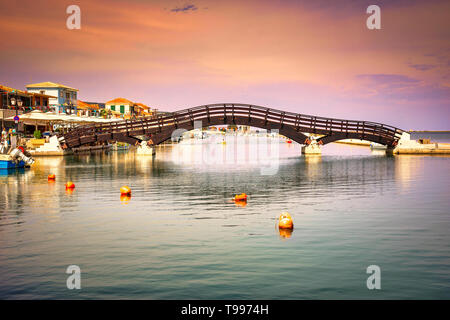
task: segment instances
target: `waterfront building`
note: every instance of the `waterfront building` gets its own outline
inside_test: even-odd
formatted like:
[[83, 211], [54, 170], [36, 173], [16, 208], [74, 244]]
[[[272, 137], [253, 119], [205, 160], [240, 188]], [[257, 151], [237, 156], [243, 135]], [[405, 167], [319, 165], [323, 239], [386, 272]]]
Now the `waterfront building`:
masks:
[[97, 107], [100, 109], [105, 109], [105, 103], [99, 102], [84, 101], [85, 103], [96, 106]]
[[114, 99], [109, 101], [105, 103], [105, 109], [108, 111], [112, 111], [117, 112], [124, 116], [127, 114], [133, 114], [134, 112], [134, 107], [135, 103], [127, 99], [123, 98], [116, 98]]
[[135, 104], [136, 114], [138, 116], [152, 116], [154, 112], [153, 111], [151, 108], [141, 103], [137, 103]]
[[75, 108], [75, 113], [76, 111], [77, 94], [79, 90], [68, 86], [56, 83], [50, 82], [43, 82], [39, 83], [26, 85], [26, 87], [28, 92], [35, 93], [52, 96], [49, 100], [49, 106], [53, 108], [55, 111], [58, 110], [58, 112], [72, 113], [72, 109]]
[[[9, 127], [13, 126], [13, 122], [6, 119], [11, 117], [15, 115], [19, 115], [36, 109], [44, 111], [48, 111], [49, 105], [50, 100], [57, 97], [49, 95], [42, 93], [38, 93], [25, 91], [17, 89], [2, 85], [0, 85], [0, 116], [2, 124], [2, 127], [8, 126]], [[12, 97], [16, 100], [22, 102], [20, 107], [16, 101], [14, 106], [11, 102]]]
[[110, 114], [123, 118], [128, 119], [134, 117], [146, 116], [146, 117], [150, 116], [154, 116], [157, 114], [157, 110], [150, 107], [142, 103], [136, 103], [124, 98], [116, 98], [105, 103], [105, 110]]
[[80, 116], [95, 116], [99, 114], [99, 112], [100, 108], [96, 105], [81, 101], [82, 100], [78, 100], [77, 103], [77, 115]]

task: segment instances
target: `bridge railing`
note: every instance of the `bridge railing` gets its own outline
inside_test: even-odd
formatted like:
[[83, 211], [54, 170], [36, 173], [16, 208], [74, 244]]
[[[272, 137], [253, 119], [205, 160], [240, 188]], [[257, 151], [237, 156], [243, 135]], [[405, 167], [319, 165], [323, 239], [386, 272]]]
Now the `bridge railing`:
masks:
[[174, 112], [169, 116], [143, 118], [134, 120], [124, 120], [115, 122], [94, 124], [77, 127], [64, 136], [66, 139], [104, 133], [131, 133], [144, 130], [149, 131], [155, 130], [160, 131], [171, 127], [175, 128], [190, 123], [197, 121], [204, 121], [208, 123], [213, 119], [221, 118], [225, 122], [229, 119], [249, 119], [252, 121], [263, 121], [276, 127], [290, 126], [298, 131], [314, 133], [322, 135], [341, 133], [356, 133], [362, 136], [367, 135], [378, 136], [388, 140], [398, 140], [403, 132], [402, 130], [391, 126], [375, 122], [340, 119], [322, 117], [283, 111], [254, 105], [240, 104], [213, 104], [195, 107]]

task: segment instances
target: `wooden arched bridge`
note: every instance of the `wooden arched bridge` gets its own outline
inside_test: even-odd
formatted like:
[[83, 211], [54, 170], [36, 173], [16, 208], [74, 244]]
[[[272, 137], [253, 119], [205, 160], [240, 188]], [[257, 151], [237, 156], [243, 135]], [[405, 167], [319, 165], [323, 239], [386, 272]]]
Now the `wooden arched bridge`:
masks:
[[201, 121], [201, 127], [224, 125], [243, 125], [257, 127], [270, 130], [277, 129], [279, 133], [301, 144], [308, 145], [312, 142], [304, 133], [321, 135], [316, 141], [320, 144], [325, 144], [339, 140], [352, 138], [366, 140], [382, 144], [391, 147], [395, 147], [404, 130], [384, 124], [367, 121], [357, 121], [322, 117], [293, 113], [254, 105], [234, 103], [204, 105], [174, 112], [166, 116], [140, 118], [133, 120], [125, 120], [114, 122], [78, 126], [67, 133], [60, 139], [66, 147], [71, 148], [92, 143], [106, 141], [120, 141], [135, 144], [147, 139], [153, 145], [159, 144], [171, 138], [174, 130], [181, 129], [192, 130], [196, 121]]

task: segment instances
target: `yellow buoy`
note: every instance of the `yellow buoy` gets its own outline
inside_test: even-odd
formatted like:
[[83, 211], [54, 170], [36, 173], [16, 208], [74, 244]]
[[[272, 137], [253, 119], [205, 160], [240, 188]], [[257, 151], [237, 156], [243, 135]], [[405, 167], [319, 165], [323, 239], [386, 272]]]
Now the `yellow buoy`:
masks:
[[121, 195], [131, 195], [131, 189], [127, 186], [122, 186], [120, 189]]
[[55, 174], [49, 174], [48, 177], [48, 181], [54, 181], [56, 178]]
[[71, 181], [68, 181], [65, 185], [66, 189], [73, 189], [75, 188], [75, 184]]
[[241, 195], [235, 195], [234, 200], [235, 201], [247, 201], [247, 195], [244, 193], [239, 194]]
[[279, 228], [282, 229], [293, 229], [293, 222], [292, 218], [289, 213], [285, 212], [284, 212], [280, 215], [279, 220]]

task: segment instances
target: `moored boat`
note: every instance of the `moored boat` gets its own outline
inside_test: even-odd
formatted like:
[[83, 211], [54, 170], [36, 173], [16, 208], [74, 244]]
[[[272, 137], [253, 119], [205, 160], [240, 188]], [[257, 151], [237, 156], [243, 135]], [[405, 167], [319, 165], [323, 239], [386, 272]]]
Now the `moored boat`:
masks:
[[25, 151], [23, 147], [16, 147], [12, 151], [8, 153], [4, 153], [0, 154], [0, 169], [5, 169], [22, 168], [31, 166], [34, 162], [34, 159]]
[[21, 168], [25, 167], [25, 162], [22, 160], [17, 160], [13, 158], [10, 154], [0, 154], [0, 169], [4, 169]]

